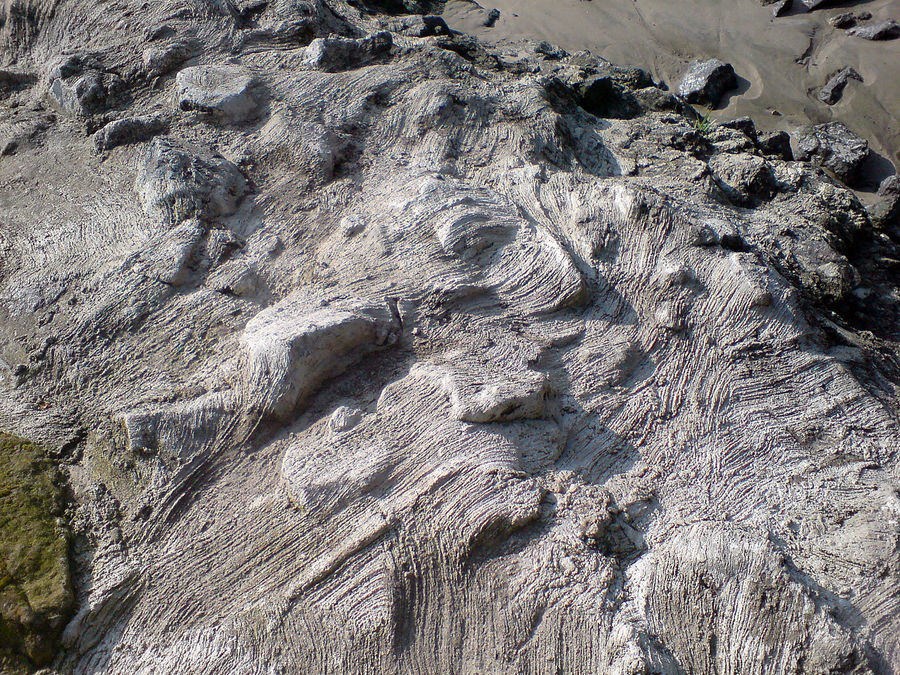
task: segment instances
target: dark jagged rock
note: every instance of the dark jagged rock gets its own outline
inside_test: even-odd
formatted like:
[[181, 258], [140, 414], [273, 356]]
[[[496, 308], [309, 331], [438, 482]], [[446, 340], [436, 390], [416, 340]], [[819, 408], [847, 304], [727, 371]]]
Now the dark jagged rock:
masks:
[[870, 211], [873, 223], [877, 226], [890, 231], [900, 237], [900, 177], [896, 174], [884, 179], [880, 185], [877, 194], [878, 200]]
[[857, 24], [857, 16], [852, 12], [845, 12], [830, 18], [827, 22], [833, 27], [839, 29], [845, 29], [853, 27]]
[[736, 87], [738, 82], [732, 65], [716, 59], [693, 62], [682, 79], [678, 91], [679, 95], [689, 102], [708, 105], [715, 107], [719, 102], [725, 92]]
[[718, 126], [729, 129], [734, 129], [742, 132], [750, 139], [755, 142], [757, 138], [757, 131], [755, 122], [749, 117], [744, 117], [725, 121], [720, 123]]
[[637, 100], [629, 90], [609, 75], [596, 75], [585, 80], [577, 88], [579, 104], [590, 113], [602, 118], [629, 119], [641, 113], [641, 107]]
[[789, 134], [783, 131], [774, 131], [770, 132], [760, 132], [757, 136], [757, 142], [759, 150], [765, 155], [779, 158], [788, 161], [793, 160], [793, 153], [791, 147], [791, 140]]
[[639, 105], [648, 110], [662, 112], [666, 111], [683, 112], [686, 106], [680, 99], [668, 91], [664, 91], [656, 87], [649, 86], [633, 91], [632, 95]]
[[493, 7], [487, 14], [484, 20], [483, 25], [486, 27], [493, 27], [499, 19], [501, 15], [501, 11]]
[[849, 35], [867, 40], [880, 41], [892, 40], [900, 38], [900, 23], [892, 19], [889, 19], [863, 26], [858, 26], [847, 31]]
[[772, 13], [775, 18], [786, 15], [793, 7], [793, 0], [778, 0], [772, 4]]
[[568, 52], [561, 48], [546, 41], [540, 41], [534, 48], [535, 53], [540, 54], [550, 60], [559, 60], [569, 55]]
[[817, 94], [817, 98], [821, 101], [829, 105], [834, 105], [842, 98], [845, 87], [851, 79], [861, 82], [863, 82], [863, 78], [856, 70], [851, 67], [845, 67], [830, 76], [827, 83], [821, 88]]
[[794, 158], [801, 160], [808, 160], [829, 170], [840, 180], [850, 186], [854, 183], [862, 165], [869, 155], [868, 142], [854, 133], [841, 122], [832, 122], [803, 128], [797, 135], [797, 151]]

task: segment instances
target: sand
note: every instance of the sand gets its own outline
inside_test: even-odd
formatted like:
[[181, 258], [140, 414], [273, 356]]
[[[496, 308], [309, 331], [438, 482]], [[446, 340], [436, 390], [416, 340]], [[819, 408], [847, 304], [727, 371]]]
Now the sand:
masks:
[[[617, 63], [643, 67], [674, 89], [692, 59], [714, 57], [733, 63], [741, 81], [739, 89], [710, 114], [717, 121], [750, 115], [760, 128], [792, 130], [803, 124], [840, 120], [869, 141], [874, 154], [867, 167], [868, 189], [874, 189], [876, 181], [900, 167], [900, 41], [873, 42], [850, 36], [828, 24], [828, 18], [845, 11], [870, 11], [874, 21], [885, 18], [900, 19], [900, 0], [846, 2], [810, 13], [795, 8], [790, 15], [778, 18], [756, 0], [586, 0], [491, 0], [502, 14], [493, 28], [482, 26], [484, 11], [466, 0], [449, 0], [444, 13], [450, 27], [476, 34], [485, 41], [532, 39], [547, 40], [571, 52], [585, 49]], [[834, 71], [850, 65], [864, 77], [864, 83], [850, 82], [838, 104], [831, 107], [817, 100], [814, 95]]]

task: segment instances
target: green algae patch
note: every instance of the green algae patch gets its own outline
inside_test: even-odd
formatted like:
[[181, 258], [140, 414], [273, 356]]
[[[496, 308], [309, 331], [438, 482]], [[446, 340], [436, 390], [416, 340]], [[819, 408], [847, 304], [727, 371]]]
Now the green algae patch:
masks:
[[61, 474], [38, 445], [0, 432], [0, 671], [14, 672], [48, 664], [56, 654], [59, 636], [72, 611], [73, 601], [69, 565], [69, 537], [61, 519], [64, 509], [64, 486]]

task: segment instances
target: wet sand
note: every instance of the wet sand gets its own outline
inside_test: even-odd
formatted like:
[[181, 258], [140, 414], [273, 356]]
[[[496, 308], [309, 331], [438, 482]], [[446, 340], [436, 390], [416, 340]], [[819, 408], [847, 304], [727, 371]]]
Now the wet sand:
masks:
[[[547, 40], [571, 52], [585, 49], [617, 63], [643, 67], [674, 90], [687, 66], [693, 59], [714, 57], [733, 63], [741, 85], [710, 115], [715, 121], [750, 115], [760, 128], [792, 130], [805, 123], [839, 120], [868, 140], [874, 153], [867, 171], [871, 184], [900, 167], [900, 40], [874, 42], [852, 37], [828, 24], [828, 18], [846, 11], [870, 11], [874, 21], [889, 18], [900, 20], [900, 0], [849, 1], [809, 13], [796, 7], [789, 16], [774, 18], [770, 7], [761, 6], [757, 0], [570, 0], [493, 0], [483, 8], [497, 7], [502, 13], [494, 28], [483, 27], [484, 11], [466, 0], [448, 0], [444, 15], [451, 27], [475, 34], [487, 42], [527, 39]], [[814, 96], [832, 72], [851, 65], [862, 75], [864, 82], [850, 82], [838, 104], [829, 107]]]

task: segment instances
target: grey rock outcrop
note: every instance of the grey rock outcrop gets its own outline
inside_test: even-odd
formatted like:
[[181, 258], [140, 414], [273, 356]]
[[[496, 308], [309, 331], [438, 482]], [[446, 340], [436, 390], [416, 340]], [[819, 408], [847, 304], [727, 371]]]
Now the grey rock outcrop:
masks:
[[772, 15], [777, 18], [786, 15], [793, 7], [793, 0], [778, 0], [772, 4]]
[[[331, 38], [316, 38], [305, 50], [305, 63], [311, 67], [332, 72], [361, 66], [377, 57], [386, 53], [391, 49], [393, 42], [390, 32], [380, 32], [365, 38], [357, 39]], [[444, 30], [440, 32], [431, 34], [445, 34]]]
[[99, 151], [105, 151], [123, 145], [144, 142], [149, 140], [167, 130], [168, 124], [165, 118], [159, 115], [149, 115], [136, 117], [124, 118], [110, 122], [94, 134], [95, 145]]
[[199, 54], [202, 46], [195, 40], [187, 39], [185, 40], [175, 40], [164, 44], [147, 47], [143, 53], [143, 65], [150, 77], [157, 77], [169, 74], [175, 70], [185, 62]]
[[831, 171], [844, 183], [853, 184], [863, 163], [869, 156], [868, 142], [855, 134], [840, 121], [803, 128], [798, 132], [796, 158], [802, 160], [809, 160]]
[[49, 94], [52, 104], [66, 115], [88, 117], [106, 110], [114, 103], [117, 94], [122, 88], [121, 81], [116, 77], [92, 70], [69, 77], [58, 77], [51, 82]]
[[900, 39], [900, 23], [892, 19], [884, 20], [853, 28], [847, 31], [849, 35], [863, 39], [877, 41]]
[[189, 219], [212, 220], [232, 215], [248, 190], [246, 180], [237, 167], [226, 159], [205, 153], [196, 153], [168, 137], [161, 137], [155, 139], [146, 149], [136, 180], [135, 187], [140, 201], [148, 215], [160, 221], [173, 224]]
[[[900, 457], [900, 302], [898, 233], [820, 165], [791, 160], [785, 138], [744, 117], [712, 125], [641, 70], [535, 43], [487, 45], [401, 13], [437, 9], [421, 2], [290, 0], [128, 4], [21, 0], [35, 10], [0, 27], [23, 69], [42, 76], [0, 102], [23, 142], [0, 165], [0, 426], [54, 447], [72, 488], [74, 614], [52, 664], [61, 673], [545, 673], [784, 673], [900, 673]], [[127, 89], [105, 112], [71, 117], [37, 109], [54, 79], [73, 81], [88, 72], [118, 72]], [[172, 110], [183, 56], [198, 73], [227, 66], [238, 86], [197, 78], [194, 99], [211, 112], [251, 74], [262, 94], [249, 116]], [[847, 177], [864, 151], [840, 130], [825, 128], [807, 155]], [[194, 36], [198, 50], [151, 68], [143, 52]], [[156, 111], [169, 123], [164, 136], [137, 122]]]
[[729, 64], [716, 59], [709, 59], [692, 63], [682, 78], [678, 90], [679, 95], [683, 97], [690, 103], [698, 103], [705, 104], [715, 107], [726, 92], [736, 87], [737, 83], [736, 75], [733, 67]]
[[220, 122], [230, 124], [238, 124], [257, 118], [261, 112], [261, 84], [252, 73], [240, 67], [223, 65], [224, 66], [196, 66], [182, 69], [176, 77], [176, 95], [177, 105], [180, 110], [198, 112]]

